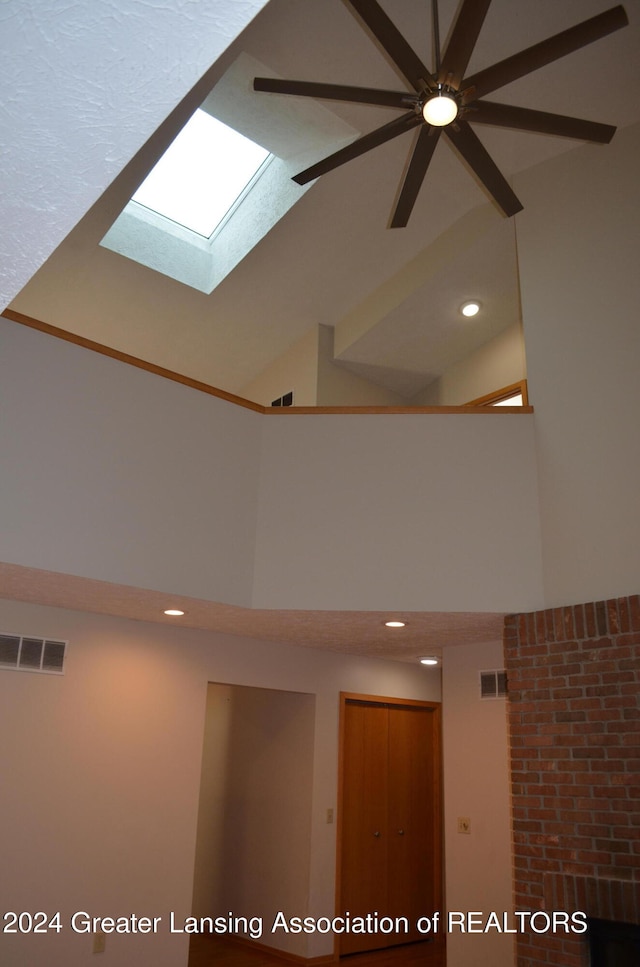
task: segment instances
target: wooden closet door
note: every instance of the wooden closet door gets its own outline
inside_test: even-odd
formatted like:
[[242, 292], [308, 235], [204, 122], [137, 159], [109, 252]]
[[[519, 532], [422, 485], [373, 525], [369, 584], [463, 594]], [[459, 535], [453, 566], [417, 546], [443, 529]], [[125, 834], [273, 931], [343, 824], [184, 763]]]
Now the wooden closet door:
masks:
[[410, 927], [409, 933], [344, 934], [340, 939], [340, 954], [359, 952], [424, 939], [415, 929], [416, 918], [439, 909], [441, 870], [440, 802], [439, 707], [428, 703], [397, 703], [345, 697], [343, 708], [342, 766], [340, 912], [358, 916], [376, 912], [379, 916], [407, 917]]
[[411, 927], [411, 933], [405, 938], [407, 942], [424, 939], [415, 928], [416, 920], [423, 915], [431, 915], [434, 909], [433, 863], [436, 854], [434, 812], [434, 784], [433, 727], [434, 717], [431, 711], [420, 707], [388, 707], [388, 833], [387, 870], [388, 892], [387, 896], [388, 914], [393, 917], [407, 916]]
[[[353, 916], [361, 916], [378, 911], [382, 913], [386, 906], [387, 878], [388, 762], [386, 754], [380, 754], [388, 746], [388, 715], [385, 707], [347, 704], [344, 711], [343, 763], [346, 771], [342, 799], [342, 878], [341, 887], [343, 912], [347, 911]], [[340, 950], [342, 954], [374, 949], [378, 946], [377, 936], [346, 934], [341, 937]]]

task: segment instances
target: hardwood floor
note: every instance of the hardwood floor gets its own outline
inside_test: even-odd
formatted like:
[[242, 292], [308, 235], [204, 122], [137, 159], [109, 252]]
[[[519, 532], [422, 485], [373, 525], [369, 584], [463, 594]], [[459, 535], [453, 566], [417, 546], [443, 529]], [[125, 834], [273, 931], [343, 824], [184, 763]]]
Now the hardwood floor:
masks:
[[[280, 957], [257, 947], [225, 938], [214, 937], [207, 935], [196, 935], [191, 938], [189, 961], [189, 967], [287, 967], [296, 962], [284, 957]], [[340, 959], [339, 963], [340, 967], [445, 967], [444, 944], [429, 942], [402, 945], [378, 951], [349, 955]]]
[[402, 945], [384, 950], [358, 954], [353, 954], [340, 959], [340, 967], [445, 967], [444, 945], [439, 942], [424, 942]]

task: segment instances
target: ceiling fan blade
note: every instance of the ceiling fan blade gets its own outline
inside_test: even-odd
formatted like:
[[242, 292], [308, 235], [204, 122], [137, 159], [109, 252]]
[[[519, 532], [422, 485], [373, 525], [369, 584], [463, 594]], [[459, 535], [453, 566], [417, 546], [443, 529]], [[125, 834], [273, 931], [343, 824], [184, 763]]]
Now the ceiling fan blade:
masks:
[[446, 83], [454, 89], [458, 90], [470, 59], [491, 0], [464, 0], [463, 4], [454, 26], [449, 42], [442, 58], [442, 62], [438, 77], [439, 83]]
[[615, 126], [509, 105], [485, 101], [478, 101], [473, 104], [472, 108], [464, 118], [469, 122], [486, 124], [551, 135], [600, 143], [609, 143], [616, 130]]
[[455, 125], [450, 125], [444, 129], [446, 134], [502, 210], [509, 217], [523, 209], [522, 205], [478, 138], [468, 124], [464, 121], [460, 121]]
[[425, 125], [420, 132], [410, 162], [390, 226], [392, 228], [406, 227], [439, 138], [442, 128], [432, 127]]
[[398, 92], [332, 84], [255, 77], [254, 82], [254, 90], [264, 92], [352, 102], [379, 105], [407, 109], [417, 102], [417, 96], [406, 92]]
[[422, 116], [411, 111], [362, 137], [319, 162], [301, 172], [292, 178], [296, 183], [303, 185], [380, 145], [400, 135], [423, 122]]
[[607, 11], [553, 36], [465, 79], [463, 85], [464, 90], [471, 89], [466, 100], [473, 100], [502, 87], [521, 77], [571, 53], [627, 25], [628, 19], [623, 6], [617, 6]]
[[388, 55], [416, 91], [421, 91], [424, 83], [435, 86], [435, 80], [426, 67], [384, 11], [375, 0], [345, 0], [354, 9]]

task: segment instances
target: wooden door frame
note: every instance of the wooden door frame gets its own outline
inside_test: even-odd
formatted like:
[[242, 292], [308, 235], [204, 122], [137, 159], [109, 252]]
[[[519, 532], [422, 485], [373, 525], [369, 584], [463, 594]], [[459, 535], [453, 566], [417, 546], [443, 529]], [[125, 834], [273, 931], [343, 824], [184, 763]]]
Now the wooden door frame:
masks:
[[[410, 707], [418, 707], [431, 711], [434, 716], [433, 745], [432, 750], [435, 764], [434, 803], [433, 813], [435, 854], [434, 859], [434, 895], [436, 903], [435, 910], [443, 910], [444, 888], [443, 845], [444, 839], [443, 816], [442, 739], [442, 729], [441, 702], [435, 702], [377, 695], [369, 695], [340, 691], [339, 725], [338, 775], [337, 798], [336, 861], [335, 916], [341, 916], [342, 864], [343, 853], [342, 848], [344, 773], [345, 708], [349, 701], [379, 706]], [[334, 935], [334, 961], [340, 958], [340, 935]], [[424, 913], [429, 916], [429, 910]]]

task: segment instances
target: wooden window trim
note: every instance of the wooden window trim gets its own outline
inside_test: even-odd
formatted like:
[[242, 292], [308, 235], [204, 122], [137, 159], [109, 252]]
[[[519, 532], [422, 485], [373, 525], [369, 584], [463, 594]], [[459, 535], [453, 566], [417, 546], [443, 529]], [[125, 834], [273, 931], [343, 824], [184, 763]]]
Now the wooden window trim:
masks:
[[473, 400], [463, 405], [471, 407], [486, 406], [494, 405], [505, 399], [518, 393], [522, 394], [523, 407], [529, 406], [527, 379], [524, 379]]

